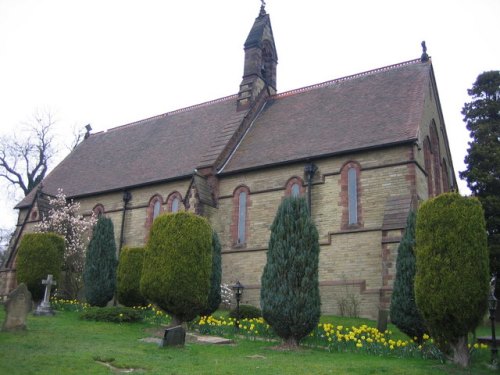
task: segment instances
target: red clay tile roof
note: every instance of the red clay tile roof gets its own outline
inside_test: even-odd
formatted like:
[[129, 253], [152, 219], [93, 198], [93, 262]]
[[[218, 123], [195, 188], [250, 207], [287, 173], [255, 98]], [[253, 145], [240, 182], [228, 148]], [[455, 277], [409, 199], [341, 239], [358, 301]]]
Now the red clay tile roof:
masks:
[[[288, 92], [271, 97], [223, 168], [224, 173], [333, 154], [415, 140], [423, 109], [424, 93], [430, 81], [431, 64], [416, 60], [405, 63]], [[55, 195], [58, 188], [62, 188], [67, 197], [83, 196], [191, 176], [195, 168], [213, 163], [247, 112], [236, 112], [237, 95], [228, 97], [147, 119], [92, 135], [85, 140], [43, 180], [43, 192]], [[16, 208], [30, 205], [32, 199], [29, 194]]]
[[[182, 177], [190, 178], [203, 156], [207, 153], [226, 123], [236, 112], [236, 95], [224, 98], [168, 113], [92, 135], [84, 141], [55, 168], [43, 181], [43, 192], [56, 195], [58, 188], [62, 188], [67, 197], [76, 197], [141, 185]], [[24, 207], [33, 199], [28, 195], [16, 207]]]
[[291, 161], [398, 143], [416, 139], [423, 110], [425, 91], [429, 86], [431, 63], [412, 61], [276, 95], [269, 101], [221, 172], [232, 172]]

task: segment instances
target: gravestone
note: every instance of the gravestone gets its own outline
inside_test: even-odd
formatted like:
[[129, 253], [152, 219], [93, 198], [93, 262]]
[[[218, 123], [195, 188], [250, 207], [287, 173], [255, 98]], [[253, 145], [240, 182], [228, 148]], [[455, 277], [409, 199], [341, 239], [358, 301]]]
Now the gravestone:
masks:
[[55, 314], [51, 307], [50, 300], [50, 294], [52, 285], [57, 285], [56, 281], [54, 279], [53, 281], [53, 276], [49, 273], [46, 280], [42, 280], [42, 284], [46, 285], [46, 287], [43, 301], [39, 305], [34, 313], [34, 315], [39, 316], [44, 316], [53, 315]]
[[185, 329], [181, 326], [176, 326], [169, 328], [165, 329], [164, 336], [160, 344], [160, 347], [171, 346], [185, 346], [186, 333]]
[[384, 332], [387, 330], [388, 321], [389, 311], [384, 309], [379, 309], [378, 313], [377, 326], [378, 331], [383, 333]]
[[26, 329], [26, 321], [28, 313], [31, 311], [32, 305], [32, 298], [31, 294], [24, 283], [22, 283], [8, 295], [7, 300], [5, 304], [6, 316], [2, 327], [2, 331], [17, 331]]

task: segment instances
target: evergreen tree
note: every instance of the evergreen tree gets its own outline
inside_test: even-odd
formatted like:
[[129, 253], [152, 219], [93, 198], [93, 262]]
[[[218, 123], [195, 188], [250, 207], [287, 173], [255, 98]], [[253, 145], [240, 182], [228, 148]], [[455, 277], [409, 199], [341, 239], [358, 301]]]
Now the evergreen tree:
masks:
[[296, 347], [302, 338], [309, 334], [317, 326], [320, 315], [320, 299], [318, 279], [319, 248], [318, 235], [316, 228], [309, 215], [306, 199], [290, 197], [284, 199], [279, 208], [271, 228], [271, 233], [267, 255], [267, 261], [262, 275], [261, 286], [261, 305], [263, 317], [278, 335], [285, 340], [285, 346]]
[[398, 248], [398, 254], [396, 264], [396, 273], [391, 302], [390, 312], [391, 322], [411, 338], [415, 337], [421, 343], [423, 334], [426, 333], [425, 323], [416, 305], [414, 289], [414, 280], [416, 269], [415, 250], [415, 229], [416, 213], [411, 210], [408, 216], [405, 231]]
[[28, 233], [23, 236], [19, 246], [16, 264], [16, 276], [18, 284], [25, 283], [35, 301], [39, 301], [43, 299], [46, 287], [42, 284], [42, 280], [46, 278], [48, 274], [52, 274], [55, 281], [60, 282], [60, 277], [63, 260], [64, 247], [65, 245], [63, 237], [53, 233]]
[[116, 269], [117, 265], [116, 254], [116, 248], [113, 225], [111, 219], [104, 217], [100, 217], [97, 222], [93, 230], [93, 234], [88, 247], [85, 262], [84, 276], [85, 294], [87, 302], [93, 306], [104, 307], [114, 296], [116, 285]]
[[462, 112], [472, 139], [469, 143], [468, 153], [465, 159], [468, 168], [460, 173], [460, 177], [466, 180], [469, 188], [480, 201], [484, 209], [490, 256], [490, 272], [495, 273], [500, 273], [500, 71], [491, 71], [480, 74], [468, 93], [472, 97], [472, 101], [464, 105]]
[[143, 306], [147, 304], [146, 301], [140, 292], [140, 281], [142, 272], [144, 257], [144, 247], [124, 247], [120, 252], [119, 261], [117, 271], [117, 297], [119, 302], [125, 306], [131, 307], [138, 306]]
[[212, 267], [212, 229], [206, 219], [188, 212], [180, 212], [173, 214], [160, 215], [154, 220], [145, 250], [145, 255], [140, 287], [142, 295], [150, 301], [156, 304], [172, 316], [172, 325], [178, 325], [193, 319], [206, 308], [210, 286], [210, 278]]
[[210, 288], [208, 296], [208, 301], [206, 309], [199, 314], [203, 316], [208, 316], [214, 313], [218, 308], [222, 301], [221, 296], [221, 276], [222, 272], [221, 267], [221, 247], [218, 235], [215, 231], [212, 231], [212, 266], [210, 282]]
[[418, 308], [438, 346], [446, 353], [452, 350], [452, 361], [465, 367], [469, 364], [468, 334], [480, 324], [486, 311], [489, 286], [489, 263], [484, 214], [478, 199], [462, 197], [457, 193], [445, 193], [423, 203], [419, 208], [416, 225], [416, 260], [415, 295]]

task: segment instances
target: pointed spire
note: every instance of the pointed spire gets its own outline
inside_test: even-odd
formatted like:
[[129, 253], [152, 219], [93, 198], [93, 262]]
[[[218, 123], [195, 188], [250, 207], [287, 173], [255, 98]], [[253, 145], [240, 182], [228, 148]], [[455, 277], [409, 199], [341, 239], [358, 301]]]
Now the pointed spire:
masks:
[[425, 62], [429, 61], [429, 55], [427, 53], [427, 49], [425, 41], [422, 41], [421, 43], [422, 49], [421, 62]]

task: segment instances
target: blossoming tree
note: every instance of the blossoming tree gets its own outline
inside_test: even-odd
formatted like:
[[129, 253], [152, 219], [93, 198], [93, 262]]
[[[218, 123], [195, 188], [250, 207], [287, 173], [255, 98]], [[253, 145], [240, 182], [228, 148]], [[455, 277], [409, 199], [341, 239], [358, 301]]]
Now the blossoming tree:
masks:
[[42, 221], [37, 225], [36, 230], [40, 232], [51, 232], [56, 233], [64, 237], [65, 241], [65, 247], [63, 264], [64, 278], [62, 285], [60, 283], [59, 290], [68, 297], [73, 299], [77, 298], [79, 292], [83, 285], [83, 272], [85, 261], [85, 251], [90, 238], [91, 230], [97, 220], [94, 214], [85, 217], [79, 213], [80, 209], [80, 203], [72, 200], [68, 201], [62, 189], [58, 189], [57, 197], [49, 198], [49, 203], [51, 207], [47, 216], [42, 218]]

